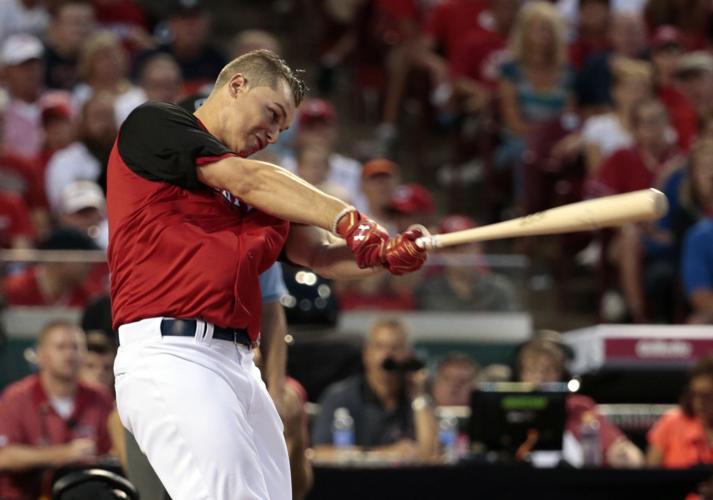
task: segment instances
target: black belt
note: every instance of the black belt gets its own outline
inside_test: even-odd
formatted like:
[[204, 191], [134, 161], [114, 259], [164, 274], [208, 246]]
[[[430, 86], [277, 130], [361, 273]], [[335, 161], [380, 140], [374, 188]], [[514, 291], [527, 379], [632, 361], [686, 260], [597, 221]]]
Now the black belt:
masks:
[[[177, 319], [165, 318], [161, 320], [160, 330], [162, 336], [179, 336], [196, 337], [197, 321], [193, 319]], [[214, 326], [212, 338], [215, 339], [229, 341], [243, 345], [251, 349], [254, 345], [249, 336], [246, 329], [231, 329]], [[202, 332], [203, 337], [207, 332]]]

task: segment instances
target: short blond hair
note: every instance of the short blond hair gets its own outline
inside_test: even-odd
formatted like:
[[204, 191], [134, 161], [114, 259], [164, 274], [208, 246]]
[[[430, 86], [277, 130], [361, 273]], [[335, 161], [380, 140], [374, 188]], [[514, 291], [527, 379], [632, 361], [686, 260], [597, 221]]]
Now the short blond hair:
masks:
[[299, 106], [306, 92], [306, 86], [300, 77], [276, 54], [268, 50], [261, 49], [249, 52], [233, 60], [222, 69], [217, 78], [214, 87], [214, 91], [223, 87], [238, 73], [243, 74], [251, 87], [265, 86], [275, 89], [280, 79], [284, 80], [289, 86], [292, 92], [295, 106]]
[[654, 79], [654, 74], [652, 65], [645, 61], [624, 57], [615, 57], [611, 64], [613, 80], [614, 86], [624, 81], [637, 80], [648, 85], [653, 85]]
[[121, 64], [125, 66], [127, 61], [125, 51], [119, 39], [114, 33], [105, 30], [97, 32], [90, 37], [82, 47], [77, 66], [78, 76], [85, 81], [89, 80], [93, 62], [99, 52], [106, 49], [114, 49], [120, 54]]
[[567, 61], [566, 25], [564, 20], [554, 6], [547, 2], [541, 1], [533, 1], [524, 5], [518, 12], [509, 42], [509, 50], [513, 60], [521, 63], [526, 62], [528, 57], [528, 49], [525, 36], [529, 31], [534, 20], [541, 19], [549, 24], [553, 35], [554, 50], [551, 55], [553, 66], [560, 67], [564, 66]]

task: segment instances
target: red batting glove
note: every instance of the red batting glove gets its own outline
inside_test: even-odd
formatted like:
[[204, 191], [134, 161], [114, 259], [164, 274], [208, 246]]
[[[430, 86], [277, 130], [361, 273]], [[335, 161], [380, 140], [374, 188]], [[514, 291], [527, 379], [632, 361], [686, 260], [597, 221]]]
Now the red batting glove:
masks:
[[376, 222], [364, 216], [357, 211], [353, 210], [344, 215], [337, 223], [336, 230], [337, 234], [345, 239], [355, 258], [357, 264], [360, 268], [364, 268], [382, 266], [385, 261], [384, 255], [386, 248], [386, 244], [389, 239], [389, 235], [387, 231]]
[[392, 275], [400, 275], [416, 271], [421, 268], [427, 259], [427, 250], [418, 246], [415, 241], [425, 235], [421, 228], [412, 228], [396, 236], [388, 241], [385, 254], [385, 266]]

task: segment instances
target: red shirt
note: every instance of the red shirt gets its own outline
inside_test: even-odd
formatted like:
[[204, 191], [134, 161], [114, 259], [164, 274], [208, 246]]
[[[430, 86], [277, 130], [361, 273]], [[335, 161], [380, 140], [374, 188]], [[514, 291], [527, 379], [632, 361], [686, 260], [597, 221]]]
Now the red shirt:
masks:
[[21, 194], [28, 206], [32, 208], [47, 208], [48, 205], [45, 193], [43, 166], [31, 159], [8, 153], [2, 153], [0, 156], [0, 185], [3, 189], [12, 191]]
[[[45, 392], [38, 375], [31, 375], [6, 387], [0, 403], [0, 447], [14, 444], [18, 445], [43, 446], [63, 444], [79, 438], [89, 438], [96, 442], [97, 455], [105, 455], [111, 450], [111, 443], [107, 428], [107, 420], [113, 409], [113, 403], [108, 393], [100, 388], [79, 382], [74, 399], [74, 409], [72, 415], [65, 420], [54, 409]], [[0, 475], [0, 496], [3, 500], [26, 499], [36, 499], [40, 495], [43, 479], [48, 477], [47, 471], [35, 469], [24, 472]]]
[[114, 327], [151, 317], [198, 318], [226, 328], [247, 328], [252, 339], [257, 340], [260, 326], [261, 298], [258, 276], [272, 265], [281, 252], [289, 230], [289, 223], [242, 204], [230, 196], [208, 188], [197, 180], [197, 166], [234, 154], [207, 132], [193, 115], [173, 104], [147, 103], [134, 110], [124, 123], [109, 159], [107, 204], [110, 235], [108, 258], [111, 275], [111, 293]]
[[500, 77], [500, 67], [507, 57], [507, 38], [499, 33], [483, 29], [474, 31], [468, 34], [456, 51], [451, 61], [451, 73], [456, 77], [466, 77], [476, 81], [495, 91]]
[[479, 17], [487, 8], [487, 3], [482, 0], [446, 0], [433, 8], [424, 28], [425, 34], [435, 40], [436, 44], [442, 46], [448, 59], [458, 52], [458, 48], [463, 42], [467, 34], [472, 31], [480, 28]]
[[666, 108], [672, 125], [675, 129], [677, 133], [678, 146], [684, 151], [688, 151], [697, 132], [698, 126], [698, 117], [695, 109], [684, 95], [677, 89], [672, 86], [658, 87], [657, 94], [658, 98], [662, 101]]
[[674, 156], [672, 152], [668, 153], [654, 168], [650, 168], [644, 163], [636, 146], [622, 149], [615, 152], [606, 159], [597, 174], [593, 184], [589, 187], [594, 194], [599, 196], [603, 195], [616, 194], [654, 187], [658, 177], [666, 162]]
[[35, 265], [19, 273], [8, 276], [3, 283], [3, 290], [5, 298], [9, 305], [24, 306], [56, 306], [85, 307], [92, 295], [82, 286], [78, 286], [59, 297], [54, 298], [45, 296], [39, 284], [37, 274], [38, 269]]
[[15, 239], [24, 236], [30, 238], [34, 238], [35, 232], [29, 215], [29, 211], [22, 198], [12, 193], [0, 192], [0, 248], [11, 248]]

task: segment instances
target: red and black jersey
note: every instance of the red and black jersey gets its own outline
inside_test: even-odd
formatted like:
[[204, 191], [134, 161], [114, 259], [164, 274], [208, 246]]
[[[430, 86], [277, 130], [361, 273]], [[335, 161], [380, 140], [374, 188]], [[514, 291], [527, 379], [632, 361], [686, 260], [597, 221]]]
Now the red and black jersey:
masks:
[[200, 166], [235, 154], [206, 130], [195, 116], [175, 105], [162, 103], [147, 103], [134, 110], [123, 124], [109, 158], [107, 202], [110, 238], [108, 254], [111, 277], [113, 327], [151, 317], [198, 318], [226, 328], [247, 328], [253, 341], [258, 337], [261, 303], [258, 276], [272, 264], [280, 254], [289, 230], [289, 223], [242, 204], [227, 194], [212, 189], [198, 182], [197, 170]]

